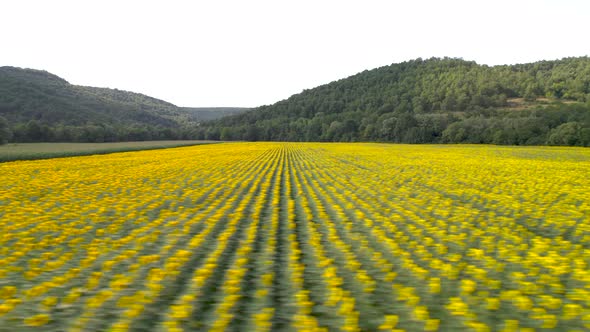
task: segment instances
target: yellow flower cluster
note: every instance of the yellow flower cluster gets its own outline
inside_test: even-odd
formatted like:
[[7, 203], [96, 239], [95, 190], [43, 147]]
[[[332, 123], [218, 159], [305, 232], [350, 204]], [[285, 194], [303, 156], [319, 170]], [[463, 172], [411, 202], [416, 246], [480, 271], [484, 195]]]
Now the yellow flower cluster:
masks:
[[472, 330], [481, 331], [590, 330], [590, 150], [581, 148], [395, 145], [385, 144], [260, 143], [226, 143], [170, 149], [0, 164], [0, 325], [7, 330], [127, 331], [138, 330], [189, 331], [193, 330], [404, 331]]

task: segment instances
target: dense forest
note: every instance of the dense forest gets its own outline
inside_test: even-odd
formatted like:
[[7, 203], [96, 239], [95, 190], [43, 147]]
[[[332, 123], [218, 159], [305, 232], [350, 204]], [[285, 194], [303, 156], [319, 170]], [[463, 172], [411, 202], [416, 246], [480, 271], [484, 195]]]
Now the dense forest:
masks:
[[213, 120], [232, 115], [240, 114], [249, 110], [249, 108], [231, 107], [182, 107], [182, 110], [188, 112], [191, 120], [192, 120], [200, 123]]
[[238, 115], [227, 117], [199, 126], [198, 138], [229, 140], [329, 141], [373, 141], [415, 143], [484, 143], [522, 145], [590, 145], [590, 57], [581, 57], [516, 65], [488, 66], [453, 58], [418, 59], [362, 72], [353, 76], [308, 90], [272, 105], [260, 107]]
[[199, 123], [246, 110], [241, 108], [184, 108], [141, 94], [113, 89], [80, 86], [69, 84], [66, 80], [45, 71], [12, 67], [0, 67], [0, 143], [8, 141], [21, 142], [46, 142], [50, 141], [79, 142], [94, 142], [183, 139], [193, 139], [197, 135], [195, 130]]
[[190, 139], [266, 141], [330, 141], [343, 142], [366, 141], [410, 143], [482, 143], [520, 145], [590, 145], [590, 57], [578, 57], [516, 65], [488, 66], [454, 58], [418, 59], [362, 72], [347, 78], [304, 91], [278, 103], [248, 110], [244, 108], [184, 108], [144, 95], [120, 90], [77, 86], [45, 71], [0, 66], [0, 142], [12, 141], [19, 142], [60, 141], [91, 142], [168, 139]]

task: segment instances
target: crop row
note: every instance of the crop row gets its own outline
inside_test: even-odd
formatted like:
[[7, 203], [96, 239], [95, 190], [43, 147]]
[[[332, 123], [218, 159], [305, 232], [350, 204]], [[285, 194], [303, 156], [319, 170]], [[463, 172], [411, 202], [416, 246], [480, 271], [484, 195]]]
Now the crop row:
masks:
[[73, 158], [0, 164], [0, 330], [113, 331], [271, 331], [372, 331], [376, 330], [451, 331], [590, 330], [590, 153], [583, 149], [454, 146], [450, 147], [361, 144], [239, 143]]

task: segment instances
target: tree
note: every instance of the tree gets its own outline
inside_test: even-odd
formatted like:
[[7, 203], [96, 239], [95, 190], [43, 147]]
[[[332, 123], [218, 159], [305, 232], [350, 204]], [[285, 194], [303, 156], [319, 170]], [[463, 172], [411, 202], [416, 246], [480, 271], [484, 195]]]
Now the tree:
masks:
[[25, 130], [25, 133], [27, 140], [34, 142], [38, 142], [42, 141], [43, 137], [43, 134], [42, 129], [40, 125], [37, 121], [33, 120], [32, 120], [27, 123]]
[[582, 128], [580, 131], [580, 136], [581, 142], [583, 146], [590, 146], [590, 127], [586, 128]]
[[0, 145], [2, 144], [6, 144], [12, 137], [12, 132], [7, 121], [4, 117], [0, 116]]
[[580, 137], [582, 130], [581, 125], [577, 122], [569, 122], [562, 124], [553, 130], [552, 130], [548, 139], [547, 143], [551, 145], [570, 145], [568, 146], [577, 145], [582, 145], [582, 137]]
[[328, 140], [333, 141], [339, 141], [341, 137], [341, 136], [344, 132], [344, 125], [342, 122], [338, 121], [335, 121], [331, 122], [329, 129], [328, 127], [327, 136]]
[[244, 140], [249, 141], [257, 141], [258, 139], [258, 135], [259, 129], [254, 125], [249, 125], [246, 130], [245, 137], [244, 135]]
[[223, 127], [221, 130], [220, 137], [219, 139], [223, 141], [230, 141], [234, 139], [233, 134], [234, 132], [232, 128], [230, 127]]
[[533, 85], [533, 83], [529, 83], [526, 88], [523, 96], [526, 101], [532, 101], [536, 100], [537, 95], [536, 97], [535, 89]]

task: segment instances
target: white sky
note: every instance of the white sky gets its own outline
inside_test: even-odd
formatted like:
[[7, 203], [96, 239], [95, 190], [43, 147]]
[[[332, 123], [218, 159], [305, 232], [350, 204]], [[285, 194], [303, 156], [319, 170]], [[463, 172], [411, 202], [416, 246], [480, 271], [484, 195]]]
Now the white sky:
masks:
[[6, 65], [47, 70], [75, 84], [115, 88], [143, 93], [182, 106], [235, 106], [252, 107], [275, 102], [307, 89], [369, 69], [420, 57], [424, 58], [450, 56], [492, 65], [590, 55], [590, 0], [525, 0], [375, 1], [371, 0], [343, 1], [312, 0], [160, 1], [0, 0], [0, 66]]

